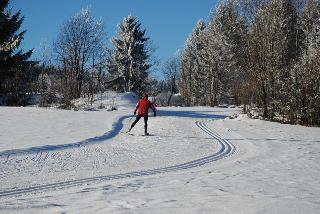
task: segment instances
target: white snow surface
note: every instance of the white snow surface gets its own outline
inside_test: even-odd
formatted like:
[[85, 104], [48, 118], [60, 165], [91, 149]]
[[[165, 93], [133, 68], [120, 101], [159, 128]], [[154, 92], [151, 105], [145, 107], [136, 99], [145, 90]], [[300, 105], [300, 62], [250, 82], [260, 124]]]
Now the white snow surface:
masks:
[[27, 108], [0, 107], [0, 213], [245, 213], [319, 213], [320, 207], [320, 129], [293, 125], [286, 125], [265, 121], [249, 119], [242, 115], [235, 119], [224, 118], [239, 112], [239, 109], [200, 107], [175, 107], [159, 108], [155, 118], [150, 114], [148, 128], [151, 136], [143, 136], [143, 119], [132, 129], [132, 135], [124, 133], [134, 119], [132, 114], [136, 100], [129, 94], [117, 96], [118, 111], [101, 110], [93, 111], [71, 111], [31, 107]]

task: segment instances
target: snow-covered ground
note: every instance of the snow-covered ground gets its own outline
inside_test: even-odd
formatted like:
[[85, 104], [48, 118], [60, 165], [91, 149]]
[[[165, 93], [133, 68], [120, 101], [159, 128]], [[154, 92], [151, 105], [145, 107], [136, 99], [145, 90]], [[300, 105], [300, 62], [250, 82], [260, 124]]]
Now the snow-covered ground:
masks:
[[281, 124], [258, 120], [251, 120], [242, 115], [236, 119], [229, 119], [224, 117], [237, 113], [239, 109], [199, 107], [188, 108], [182, 107], [158, 108], [157, 117], [149, 117], [149, 128], [150, 136], [143, 136], [143, 120], [139, 122], [130, 135], [123, 133], [133, 120], [132, 114], [135, 100], [130, 94], [116, 96], [118, 111], [108, 111], [104, 109], [97, 111], [71, 111], [37, 108], [18, 108], [0, 107], [0, 213], [246, 213], [319, 213], [320, 207], [320, 128], [314, 128]]

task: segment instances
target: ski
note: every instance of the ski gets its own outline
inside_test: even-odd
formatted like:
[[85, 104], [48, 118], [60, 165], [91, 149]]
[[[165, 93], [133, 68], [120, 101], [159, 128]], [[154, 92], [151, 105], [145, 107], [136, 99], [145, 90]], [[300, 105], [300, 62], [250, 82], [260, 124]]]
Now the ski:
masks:
[[119, 132], [123, 134], [127, 134], [133, 136], [135, 135], [127, 131], [122, 131], [124, 132]]

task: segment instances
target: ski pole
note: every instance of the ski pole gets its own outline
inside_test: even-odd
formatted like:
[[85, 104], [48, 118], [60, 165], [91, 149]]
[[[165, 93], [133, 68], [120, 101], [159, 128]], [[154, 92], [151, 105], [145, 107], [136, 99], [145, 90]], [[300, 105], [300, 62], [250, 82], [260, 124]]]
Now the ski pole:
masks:
[[134, 115], [132, 116], [130, 116], [128, 123], [127, 128], [130, 127], [132, 119], [133, 119]]
[[130, 124], [132, 119], [133, 119], [134, 115], [132, 116], [131, 116], [129, 120], [129, 124]]

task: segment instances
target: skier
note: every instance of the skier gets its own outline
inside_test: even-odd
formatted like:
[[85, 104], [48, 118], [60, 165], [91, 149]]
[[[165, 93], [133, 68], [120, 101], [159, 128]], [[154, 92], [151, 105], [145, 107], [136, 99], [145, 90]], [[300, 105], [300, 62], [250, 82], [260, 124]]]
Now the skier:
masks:
[[148, 100], [148, 94], [145, 94], [143, 98], [139, 100], [134, 111], [134, 114], [135, 116], [138, 110], [138, 113], [135, 120], [128, 131], [129, 133], [132, 129], [141, 118], [142, 117], [144, 117], [144, 119], [145, 127], [144, 125], [145, 131], [145, 135], [149, 135], [149, 133], [147, 131], [148, 112], [149, 108], [151, 108], [152, 109], [154, 113], [154, 117], [156, 117], [156, 109], [154, 105]]

